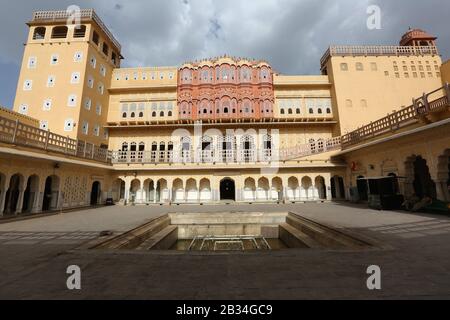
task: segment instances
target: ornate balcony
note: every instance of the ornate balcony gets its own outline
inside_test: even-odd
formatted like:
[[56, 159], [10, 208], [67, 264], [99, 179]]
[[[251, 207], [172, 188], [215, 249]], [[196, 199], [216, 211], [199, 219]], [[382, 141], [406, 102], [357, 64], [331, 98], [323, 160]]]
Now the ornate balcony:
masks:
[[105, 163], [111, 163], [111, 151], [80, 140], [76, 140], [53, 133], [49, 131], [40, 129], [34, 126], [22, 123], [19, 119], [15, 120], [10, 119], [0, 116], [0, 142], [9, 143], [7, 144], [22, 146], [39, 150], [57, 153], [84, 159], [92, 160]]

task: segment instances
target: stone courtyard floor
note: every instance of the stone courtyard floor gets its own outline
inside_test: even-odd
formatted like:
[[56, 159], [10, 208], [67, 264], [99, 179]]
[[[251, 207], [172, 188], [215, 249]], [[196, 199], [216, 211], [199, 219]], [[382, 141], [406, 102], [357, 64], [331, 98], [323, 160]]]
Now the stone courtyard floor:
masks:
[[[450, 218], [443, 216], [369, 210], [363, 206], [340, 203], [275, 205], [261, 204], [248, 205], [180, 206], [104, 207], [21, 221], [0, 224], [0, 299], [218, 299], [392, 299], [396, 298], [415, 299], [450, 298]], [[232, 211], [261, 212], [277, 212], [292, 211], [328, 224], [337, 224], [365, 234], [391, 246], [389, 250], [353, 251], [342, 252], [294, 249], [259, 253], [222, 253], [218, 254], [169, 252], [117, 253], [75, 250], [80, 245], [98, 236], [99, 232], [107, 230], [122, 232], [142, 224], [152, 218], [170, 212], [227, 212]], [[382, 274], [382, 291], [369, 291], [366, 285], [367, 277], [366, 270], [369, 265], [380, 265]], [[66, 287], [68, 265], [80, 265], [82, 289], [78, 291], [69, 291]]]

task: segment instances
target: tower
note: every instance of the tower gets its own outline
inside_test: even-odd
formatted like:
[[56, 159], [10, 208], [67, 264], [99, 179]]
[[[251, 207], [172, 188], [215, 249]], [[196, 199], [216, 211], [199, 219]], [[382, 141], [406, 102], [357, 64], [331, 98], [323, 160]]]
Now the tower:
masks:
[[99, 145], [107, 145], [108, 131], [103, 127], [106, 122], [109, 100], [108, 90], [114, 68], [120, 67], [121, 51], [121, 46], [92, 9], [80, 10], [80, 23], [76, 26], [71, 23], [70, 15], [65, 11], [45, 11], [35, 12], [32, 19], [28, 24], [29, 28], [29, 33], [25, 48], [17, 89], [14, 110], [20, 113], [39, 119], [41, 129], [48, 130], [61, 135]]
[[431, 35], [424, 31], [420, 29], [412, 29], [410, 28], [407, 33], [404, 34], [400, 42], [400, 46], [412, 46], [416, 47], [421, 46], [436, 46], [436, 43], [437, 37]]

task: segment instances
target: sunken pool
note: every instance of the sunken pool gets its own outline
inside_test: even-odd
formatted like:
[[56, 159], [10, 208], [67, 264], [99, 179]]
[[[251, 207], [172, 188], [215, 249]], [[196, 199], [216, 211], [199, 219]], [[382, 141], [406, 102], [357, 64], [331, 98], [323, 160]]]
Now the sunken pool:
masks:
[[371, 239], [343, 228], [327, 225], [304, 217], [296, 213], [226, 212], [228, 213], [178, 213], [168, 214], [154, 219], [130, 231], [120, 234], [98, 239], [93, 243], [88, 244], [88, 249], [119, 250], [160, 251], [221, 252], [247, 252], [281, 250], [296, 248], [300, 249], [326, 249], [347, 250], [352, 249], [361, 250], [375, 247], [376, 243]]

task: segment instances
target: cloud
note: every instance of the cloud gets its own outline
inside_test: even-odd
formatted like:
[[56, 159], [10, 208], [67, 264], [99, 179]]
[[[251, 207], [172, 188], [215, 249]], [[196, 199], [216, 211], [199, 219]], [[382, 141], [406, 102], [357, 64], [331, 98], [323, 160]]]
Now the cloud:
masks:
[[[179, 65], [186, 61], [226, 54], [267, 60], [278, 72], [290, 74], [315, 74], [319, 72], [319, 59], [330, 44], [397, 44], [401, 36], [410, 26], [422, 28], [440, 37], [439, 47], [445, 59], [450, 56], [450, 43], [443, 39], [450, 39], [450, 30], [447, 23], [450, 10], [450, 1], [430, 0], [425, 2], [420, 0], [319, 0], [180, 0], [98, 0], [94, 1], [82, 0], [76, 4], [84, 8], [94, 8], [121, 43], [125, 57], [124, 66], [138, 66]], [[4, 3], [0, 15], [1, 63], [20, 65], [27, 28], [24, 23], [29, 20], [34, 10], [51, 9], [63, 9], [74, 3], [67, 0], [41, 0], [37, 1], [15, 0]], [[372, 4], [380, 5], [382, 14], [382, 30], [367, 30], [367, 7]]]

